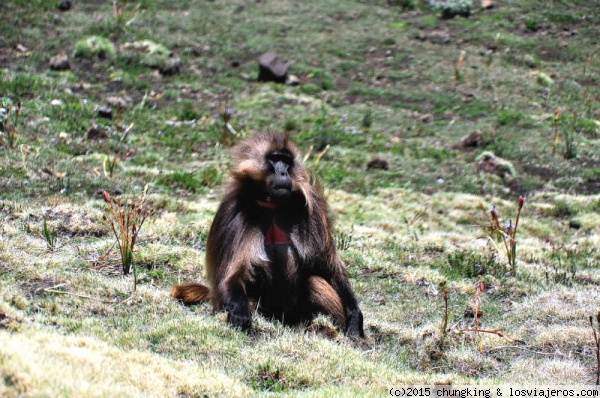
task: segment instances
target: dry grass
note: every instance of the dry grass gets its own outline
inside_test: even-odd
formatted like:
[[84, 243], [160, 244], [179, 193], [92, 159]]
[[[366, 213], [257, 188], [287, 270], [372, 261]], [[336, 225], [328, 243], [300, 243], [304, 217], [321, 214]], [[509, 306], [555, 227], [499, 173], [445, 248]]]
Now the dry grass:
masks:
[[82, 397], [146, 396], [159, 397], [180, 395], [199, 396], [204, 395], [242, 397], [249, 393], [248, 387], [216, 370], [212, 370], [205, 364], [199, 364], [193, 361], [169, 360], [156, 354], [134, 350], [119, 349], [93, 338], [68, 336], [48, 330], [44, 331], [32, 329], [13, 335], [0, 332], [0, 343], [3, 347], [0, 356], [0, 372], [3, 376], [4, 383], [0, 384], [0, 394], [5, 397], [32, 396], [54, 396], [60, 391], [62, 395]]

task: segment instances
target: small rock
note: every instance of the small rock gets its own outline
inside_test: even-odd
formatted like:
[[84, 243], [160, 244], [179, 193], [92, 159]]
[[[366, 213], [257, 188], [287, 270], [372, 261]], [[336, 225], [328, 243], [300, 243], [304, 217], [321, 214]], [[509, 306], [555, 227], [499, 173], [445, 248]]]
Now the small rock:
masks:
[[63, 53], [61, 53], [49, 59], [49, 65], [50, 69], [60, 71], [66, 70], [70, 69], [70, 63], [69, 59], [67, 55]]
[[389, 163], [384, 159], [378, 158], [376, 158], [367, 163], [367, 169], [373, 169], [388, 170], [389, 168]]
[[581, 223], [579, 221], [575, 220], [570, 220], [569, 223], [569, 227], [572, 229], [580, 229], [581, 227]]
[[30, 50], [22, 44], [17, 44], [15, 48], [18, 52], [23, 53], [25, 53]]
[[258, 80], [267, 82], [270, 81], [280, 83], [285, 83], [287, 78], [288, 68], [283, 58], [272, 52], [266, 52], [259, 57], [259, 71]]
[[498, 176], [503, 179], [511, 179], [516, 176], [516, 171], [515, 173], [514, 166], [510, 162], [506, 160], [496, 156], [493, 152], [485, 151], [478, 156], [475, 160], [479, 171], [497, 175]]
[[421, 123], [425, 123], [425, 124], [433, 122], [435, 119], [433, 115], [434, 114], [429, 113], [425, 114], [422, 114], [416, 111], [415, 111], [409, 115], [410, 118], [417, 121]]
[[180, 72], [182, 63], [181, 62], [179, 58], [173, 58], [168, 61], [163, 67], [159, 68], [159, 71], [161, 75], [166, 76], [172, 76], [177, 74]]
[[470, 133], [461, 140], [461, 146], [464, 148], [476, 148], [481, 146], [482, 142], [482, 136], [481, 131], [477, 130]]
[[53, 106], [59, 106], [63, 105], [63, 101], [59, 99], [53, 99], [50, 104]]
[[201, 56], [205, 55], [211, 51], [211, 47], [207, 45], [201, 47], [199, 46], [197, 46], [193, 47], [191, 51], [192, 55], [197, 56]]
[[430, 123], [434, 121], [434, 117], [433, 114], [429, 113], [425, 114], [421, 114], [418, 120], [422, 123], [426, 123], [424, 124]]
[[121, 97], [110, 97], [106, 100], [108, 104], [108, 105], [112, 107], [113, 108], [119, 108], [121, 109], [129, 107], [129, 105], [131, 101], [132, 100], [127, 98]]
[[431, 43], [436, 44], [446, 44], [450, 43], [451, 38], [449, 33], [445, 31], [439, 30], [435, 31], [433, 31], [428, 34], [427, 38]]
[[109, 107], [103, 106], [98, 109], [98, 116], [108, 119], [112, 119], [112, 109]]
[[287, 78], [286, 84], [290, 86], [297, 86], [301, 84], [301, 82], [299, 78], [297, 76], [293, 75], [289, 75], [288, 80]]
[[93, 127], [88, 130], [86, 137], [89, 140], [97, 140], [104, 139], [108, 138], [108, 137], [107, 133], [103, 130], [99, 128], [95, 127]]
[[61, 11], [67, 11], [71, 9], [72, 3], [70, 0], [62, 0], [58, 5], [58, 9]]

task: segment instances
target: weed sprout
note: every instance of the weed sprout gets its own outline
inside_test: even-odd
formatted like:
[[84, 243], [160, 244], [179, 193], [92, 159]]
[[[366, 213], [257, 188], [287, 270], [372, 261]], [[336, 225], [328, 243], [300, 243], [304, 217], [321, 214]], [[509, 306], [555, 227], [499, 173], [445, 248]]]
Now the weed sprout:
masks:
[[517, 245], [516, 236], [520, 216], [524, 203], [522, 194], [518, 199], [518, 206], [517, 215], [513, 226], [512, 220], [508, 220], [501, 224], [497, 208], [494, 205], [488, 212], [480, 202], [480, 207], [488, 219], [488, 223], [481, 223], [476, 221], [486, 233], [486, 238], [496, 246], [497, 251], [501, 251], [500, 247], [495, 242], [502, 242], [508, 261], [508, 267], [507, 274], [515, 275], [516, 269], [516, 249]]
[[102, 191], [102, 197], [107, 204], [112, 219], [105, 215], [105, 219], [109, 221], [119, 246], [124, 276], [133, 270], [134, 280], [134, 292], [137, 287], [137, 271], [133, 257], [134, 249], [138, 235], [145, 220], [152, 214], [152, 210], [145, 206], [144, 203], [148, 187], [146, 184], [142, 196], [130, 203], [123, 205], [106, 191]]

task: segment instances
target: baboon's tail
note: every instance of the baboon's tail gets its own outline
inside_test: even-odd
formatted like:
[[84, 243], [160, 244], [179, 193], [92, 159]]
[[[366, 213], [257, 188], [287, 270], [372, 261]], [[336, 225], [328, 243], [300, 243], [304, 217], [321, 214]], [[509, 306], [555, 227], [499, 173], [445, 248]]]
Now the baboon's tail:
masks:
[[171, 290], [171, 296], [176, 299], [187, 305], [194, 304], [211, 300], [211, 295], [210, 288], [203, 284], [196, 282], [181, 283], [183, 284], [174, 285]]

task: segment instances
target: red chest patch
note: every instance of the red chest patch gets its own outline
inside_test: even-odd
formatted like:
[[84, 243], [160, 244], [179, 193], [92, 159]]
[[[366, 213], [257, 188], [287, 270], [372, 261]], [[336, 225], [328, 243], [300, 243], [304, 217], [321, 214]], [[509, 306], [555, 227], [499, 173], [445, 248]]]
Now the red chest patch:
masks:
[[[290, 235], [277, 226], [274, 221], [265, 232], [265, 237], [264, 242], [265, 246], [276, 244], [288, 244], [292, 243]], [[258, 205], [261, 207], [271, 209], [275, 209], [276, 205], [270, 202], [258, 201]]]
[[265, 233], [265, 237], [264, 242], [265, 246], [275, 244], [290, 244], [291, 240], [290, 236], [284, 231], [279, 228], [274, 222]]

